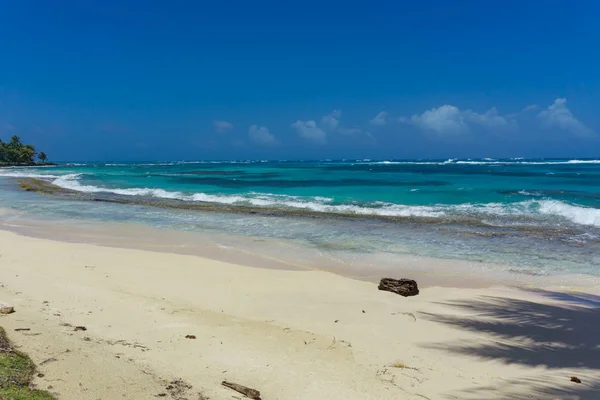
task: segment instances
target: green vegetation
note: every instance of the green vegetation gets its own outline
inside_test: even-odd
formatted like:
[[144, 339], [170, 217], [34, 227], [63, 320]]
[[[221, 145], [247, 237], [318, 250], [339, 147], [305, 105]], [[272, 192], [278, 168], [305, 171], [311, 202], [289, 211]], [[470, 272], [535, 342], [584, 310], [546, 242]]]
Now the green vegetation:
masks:
[[4, 330], [0, 326], [0, 400], [56, 400], [53, 396], [44, 391], [31, 389], [31, 383], [35, 370], [35, 366], [28, 356], [14, 349], [8, 339]]
[[[34, 145], [28, 144], [23, 144], [19, 136], [15, 135], [11, 137], [10, 141], [5, 142], [0, 138], [0, 166], [10, 166], [47, 165], [47, 154], [43, 152], [38, 153]], [[39, 163], [35, 163], [36, 155], [40, 162]]]

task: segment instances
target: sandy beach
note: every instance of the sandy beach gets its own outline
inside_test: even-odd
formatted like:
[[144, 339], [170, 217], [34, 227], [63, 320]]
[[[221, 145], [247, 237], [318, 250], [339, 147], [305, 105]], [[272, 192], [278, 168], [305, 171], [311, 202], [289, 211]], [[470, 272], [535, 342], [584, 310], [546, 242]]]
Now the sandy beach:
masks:
[[600, 41], [600, 1], [406, 1], [362, 2], [54, 1], [3, 1], [0, 11], [0, 54], [6, 55], [0, 70], [0, 400], [600, 400], [600, 112], [600, 57], [591, 51]]
[[[187, 255], [55, 241], [0, 231], [0, 300], [13, 304], [17, 312], [0, 318], [0, 322], [19, 349], [29, 354], [42, 374], [34, 384], [53, 393], [60, 399], [148, 399], [158, 397], [177, 399], [234, 399], [242, 396], [220, 384], [225, 380], [259, 389], [263, 399], [589, 399], [600, 398], [600, 299], [598, 295], [502, 287], [476, 288], [422, 287], [420, 295], [406, 298], [378, 290], [375, 284], [321, 271], [300, 271], [256, 268]], [[582, 383], [570, 382], [571, 376], [577, 376]]]

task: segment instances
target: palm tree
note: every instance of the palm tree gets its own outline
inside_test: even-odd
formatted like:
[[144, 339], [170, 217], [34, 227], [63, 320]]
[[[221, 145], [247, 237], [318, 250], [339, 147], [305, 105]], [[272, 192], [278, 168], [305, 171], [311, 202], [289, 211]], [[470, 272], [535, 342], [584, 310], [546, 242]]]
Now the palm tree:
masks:
[[45, 163], [47, 159], [47, 156], [45, 152], [40, 152], [38, 155], [39, 160], [43, 163]]
[[19, 136], [17, 135], [13, 135], [9, 144], [14, 147], [20, 146], [21, 144], [21, 140]]
[[6, 151], [7, 151], [6, 147], [6, 143], [3, 142], [1, 138], [0, 141], [0, 163], [6, 162], [7, 161], [6, 156]]
[[[31, 165], [35, 164], [36, 155], [38, 154], [34, 145], [22, 143], [20, 137], [16, 135], [13, 135], [8, 143], [0, 140], [0, 164], [17, 165]], [[42, 162], [46, 161], [47, 157], [45, 153], [41, 153], [38, 157]]]
[[34, 146], [29, 144], [25, 145], [20, 148], [19, 160], [21, 163], [30, 164], [34, 163], [34, 160], [37, 153]]

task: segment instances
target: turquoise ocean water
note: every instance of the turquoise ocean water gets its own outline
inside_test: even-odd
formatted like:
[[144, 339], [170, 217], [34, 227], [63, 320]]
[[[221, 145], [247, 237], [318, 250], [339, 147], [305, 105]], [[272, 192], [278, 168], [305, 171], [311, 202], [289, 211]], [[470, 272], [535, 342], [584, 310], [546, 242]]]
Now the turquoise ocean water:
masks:
[[[600, 275], [600, 160], [549, 159], [480, 159], [476, 160], [348, 161], [276, 161], [121, 163], [66, 163], [56, 167], [34, 168], [13, 168], [0, 170], [0, 208], [16, 210], [24, 215], [139, 223], [161, 228], [290, 239], [310, 247], [347, 253], [412, 254], [490, 262], [509, 266], [513, 271], [531, 274], [578, 273]], [[19, 190], [15, 180], [20, 177], [34, 177], [44, 179], [61, 187], [85, 193], [130, 198], [151, 198], [156, 201], [206, 202], [234, 206], [250, 206], [282, 210], [309, 211], [311, 216], [268, 216], [176, 210], [136, 205], [103, 203], [55, 199]], [[320, 213], [335, 214], [340, 218], [318, 218]], [[391, 220], [380, 217], [396, 217]]]

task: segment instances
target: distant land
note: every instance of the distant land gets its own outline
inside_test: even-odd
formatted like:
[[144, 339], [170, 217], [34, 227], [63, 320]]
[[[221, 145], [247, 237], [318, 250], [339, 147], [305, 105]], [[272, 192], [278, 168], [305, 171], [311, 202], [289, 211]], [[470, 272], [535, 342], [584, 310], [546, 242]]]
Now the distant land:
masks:
[[38, 152], [33, 144], [22, 144], [20, 137], [14, 134], [9, 141], [5, 143], [0, 137], [0, 167], [13, 166], [28, 166], [51, 165], [55, 165], [47, 161], [48, 158], [45, 152]]

